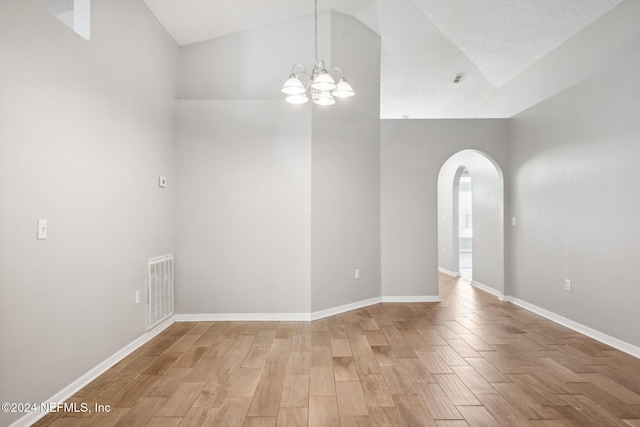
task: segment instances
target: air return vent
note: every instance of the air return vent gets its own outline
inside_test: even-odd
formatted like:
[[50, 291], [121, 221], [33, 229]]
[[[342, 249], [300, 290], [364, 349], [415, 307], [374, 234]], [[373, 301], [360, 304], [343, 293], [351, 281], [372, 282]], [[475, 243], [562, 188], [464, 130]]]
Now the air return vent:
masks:
[[150, 330], [174, 314], [174, 262], [173, 255], [168, 255], [148, 260], [148, 325], [147, 330]]

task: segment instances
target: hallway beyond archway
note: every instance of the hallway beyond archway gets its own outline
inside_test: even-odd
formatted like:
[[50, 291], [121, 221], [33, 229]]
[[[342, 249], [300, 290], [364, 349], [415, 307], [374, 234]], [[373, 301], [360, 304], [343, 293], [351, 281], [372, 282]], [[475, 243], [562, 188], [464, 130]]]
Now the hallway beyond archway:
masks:
[[484, 153], [476, 150], [463, 150], [450, 157], [442, 166], [438, 176], [438, 270], [455, 277], [461, 276], [475, 286], [493, 294], [500, 298], [504, 297], [504, 226], [503, 214], [504, 208], [502, 172], [497, 163]]

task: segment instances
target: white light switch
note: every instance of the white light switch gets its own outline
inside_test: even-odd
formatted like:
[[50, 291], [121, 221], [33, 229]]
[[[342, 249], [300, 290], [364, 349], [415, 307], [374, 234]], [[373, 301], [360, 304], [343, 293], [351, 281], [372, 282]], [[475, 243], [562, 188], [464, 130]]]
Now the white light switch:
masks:
[[355, 279], [360, 279], [360, 269], [356, 269], [355, 272]]
[[135, 295], [135, 303], [136, 305], [140, 303], [140, 290], [136, 290]]
[[512, 217], [512, 226], [516, 226], [516, 217]]
[[160, 187], [165, 188], [167, 185], [167, 181], [166, 177], [159, 177], [159, 181], [158, 182]]
[[45, 219], [39, 219], [38, 222], [37, 240], [43, 240], [47, 239], [48, 229], [47, 220]]

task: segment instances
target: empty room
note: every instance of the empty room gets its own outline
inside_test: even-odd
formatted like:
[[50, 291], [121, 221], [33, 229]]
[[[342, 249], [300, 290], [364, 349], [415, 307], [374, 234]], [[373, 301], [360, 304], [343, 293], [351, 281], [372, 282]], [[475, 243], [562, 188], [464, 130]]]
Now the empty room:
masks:
[[313, 426], [435, 426], [640, 427], [640, 190], [627, 186], [640, 181], [640, 0], [1, 0], [0, 9], [0, 426]]

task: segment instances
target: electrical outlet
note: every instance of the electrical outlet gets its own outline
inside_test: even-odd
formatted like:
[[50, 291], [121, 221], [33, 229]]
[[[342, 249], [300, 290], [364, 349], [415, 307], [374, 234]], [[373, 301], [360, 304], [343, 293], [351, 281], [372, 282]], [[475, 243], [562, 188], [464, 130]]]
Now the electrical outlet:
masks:
[[360, 279], [360, 269], [356, 269], [355, 272], [355, 279]]
[[571, 291], [571, 281], [570, 279], [566, 279], [565, 284], [565, 290], [569, 292]]
[[140, 290], [136, 290], [135, 295], [135, 303], [137, 306], [140, 302]]

